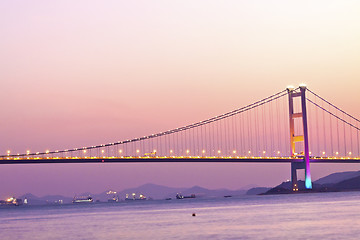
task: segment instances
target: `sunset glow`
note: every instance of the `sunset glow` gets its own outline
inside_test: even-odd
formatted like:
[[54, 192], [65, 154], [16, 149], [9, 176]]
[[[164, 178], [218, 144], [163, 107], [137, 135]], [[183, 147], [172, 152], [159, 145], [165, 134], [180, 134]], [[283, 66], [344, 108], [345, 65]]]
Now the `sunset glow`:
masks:
[[[0, 155], [40, 153], [110, 143], [146, 136], [205, 120], [247, 105], [272, 94], [286, 89], [290, 85], [297, 86], [304, 84], [359, 119], [360, 87], [360, 3], [356, 1], [213, 1], [106, 1], [41, 1], [1, 1], [0, 6], [1, 57], [0, 85], [2, 90], [0, 97], [2, 115], [0, 122], [1, 134]], [[138, 164], [79, 165], [13, 166], [1, 166], [0, 183], [15, 176], [13, 181], [1, 185], [0, 198], [29, 191], [38, 194], [58, 193], [71, 195], [75, 192], [88, 192], [86, 179], [92, 178], [92, 191], [99, 192], [109, 187], [121, 189], [150, 182], [172, 186], [187, 186], [200, 185], [205, 187], [238, 189], [249, 184], [270, 186], [289, 177], [289, 166], [285, 164], [184, 164], [176, 163], [157, 164], [153, 163], [146, 166]], [[334, 171], [359, 169], [357, 164], [322, 166], [312, 164], [312, 178], [316, 179]], [[145, 146], [150, 149], [146, 153], [139, 146], [134, 149], [138, 155], [156, 155], [155, 146]], [[201, 154], [223, 154], [223, 148], [210, 152], [201, 145], [197, 150]], [[197, 155], [193, 149], [183, 148], [183, 156]], [[122, 146], [114, 153], [124, 157], [125, 150]], [[91, 150], [81, 149], [83, 156], [90, 158]], [[166, 154], [178, 154], [173, 147], [169, 146]], [[291, 149], [276, 149], [274, 153], [280, 155]], [[322, 155], [331, 154], [325, 149], [315, 149]], [[271, 153], [264, 148], [258, 151], [265, 156]], [[356, 151], [347, 149], [347, 156], [356, 155]], [[251, 157], [256, 154], [245, 149], [244, 154]], [[335, 156], [342, 152], [333, 145]], [[231, 149], [229, 153], [240, 154], [238, 149]], [[100, 154], [107, 155], [106, 150], [101, 150]], [[131, 182], [126, 182], [134, 175]], [[53, 186], [58, 186], [56, 193]]]

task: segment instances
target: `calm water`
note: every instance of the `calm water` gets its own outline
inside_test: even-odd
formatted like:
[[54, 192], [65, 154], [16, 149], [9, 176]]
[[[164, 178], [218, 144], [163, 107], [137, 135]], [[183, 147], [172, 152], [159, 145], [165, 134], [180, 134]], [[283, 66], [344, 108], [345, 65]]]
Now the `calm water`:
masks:
[[[360, 233], [360, 192], [350, 192], [346, 193], [332, 193], [310, 194], [263, 196], [252, 196], [237, 198], [211, 199], [194, 199], [130, 202], [48, 206], [26, 206], [6, 208], [0, 208], [0, 239], [97, 239], [359, 239]], [[197, 216], [192, 216], [193, 211]]]

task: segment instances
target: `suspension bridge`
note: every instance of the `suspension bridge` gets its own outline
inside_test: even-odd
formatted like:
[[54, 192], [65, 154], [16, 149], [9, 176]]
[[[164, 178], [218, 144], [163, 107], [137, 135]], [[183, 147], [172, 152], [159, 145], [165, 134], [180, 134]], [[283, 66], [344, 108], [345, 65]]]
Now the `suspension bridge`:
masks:
[[351, 115], [312, 91], [303, 84], [296, 88], [291, 87], [251, 104], [211, 118], [181, 127], [136, 138], [98, 145], [61, 150], [38, 152], [27, 152], [19, 154], [12, 154], [10, 150], [4, 155], [0, 155], [0, 164], [38, 164], [61, 163], [99, 163], [114, 162], [125, 163], [140, 162], [144, 163], [151, 162], [241, 162], [268, 163], [275, 162], [291, 164], [291, 179], [294, 191], [298, 191], [297, 182], [297, 170], [304, 170], [305, 178], [305, 188], [312, 189], [310, 163], [360, 163], [360, 143], [359, 139], [360, 125], [360, 120]]

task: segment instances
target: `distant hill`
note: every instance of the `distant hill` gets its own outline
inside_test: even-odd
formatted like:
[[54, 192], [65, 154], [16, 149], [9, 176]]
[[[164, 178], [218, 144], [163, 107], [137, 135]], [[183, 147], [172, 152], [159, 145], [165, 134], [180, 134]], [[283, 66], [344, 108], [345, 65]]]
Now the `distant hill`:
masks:
[[[263, 194], [277, 194], [290, 193], [294, 192], [292, 190], [292, 182], [290, 181], [286, 181], [275, 187], [270, 189], [266, 192]], [[306, 190], [304, 181], [298, 181], [298, 187], [299, 191], [304, 191]], [[313, 191], [321, 191], [319, 190], [323, 187], [321, 186], [323, 185], [317, 184], [313, 182]]]
[[350, 171], [346, 172], [340, 172], [334, 173], [314, 181], [314, 183], [321, 184], [335, 184], [348, 179], [360, 176], [360, 171]]
[[154, 199], [158, 199], [175, 198], [177, 193], [180, 193], [185, 196], [189, 195], [194, 194], [198, 197], [222, 197], [226, 195], [241, 195], [245, 194], [246, 190], [238, 190], [218, 189], [212, 190], [204, 188], [199, 186], [195, 186], [190, 188], [175, 188], [169, 187], [153, 184], [146, 184], [135, 188], [127, 189], [119, 192], [119, 197], [124, 198], [126, 194], [136, 193], [137, 194], [143, 194], [148, 197], [150, 197]]
[[352, 177], [354, 178], [347, 179], [335, 184], [332, 186], [334, 189], [343, 190], [360, 190], [360, 176], [356, 176], [358, 177]]
[[189, 195], [194, 194], [198, 197], [216, 197], [233, 196], [237, 196], [244, 195], [246, 192], [246, 190], [234, 190], [222, 189], [218, 189], [212, 190], [204, 188], [198, 186], [194, 186], [194, 187], [184, 190], [186, 191], [181, 192], [183, 196], [184, 195]]
[[249, 184], [247, 185], [246, 185], [240, 188], [240, 190], [249, 190], [250, 189], [260, 187], [258, 185], [254, 184]]
[[264, 187], [257, 187], [249, 189], [246, 193], [246, 195], [256, 195], [264, 193], [270, 190], [272, 188]]
[[[241, 189], [237, 190], [219, 189], [209, 189], [198, 186], [194, 186], [190, 188], [178, 188], [170, 187], [148, 183], [135, 188], [129, 188], [121, 191], [117, 191], [116, 195], [122, 200], [125, 199], [127, 193], [130, 197], [133, 192], [138, 196], [142, 194], [153, 199], [158, 199], [175, 198], [177, 193], [180, 193], [184, 196], [188, 196], [192, 194], [195, 194], [197, 198], [208, 198], [230, 196], [238, 196], [246, 194], [248, 195], [267, 194], [292, 193], [292, 185], [290, 181], [286, 181], [273, 188], [259, 187], [254, 187], [248, 190]], [[360, 190], [360, 171], [351, 171], [347, 172], [342, 172], [334, 173], [319, 179], [313, 182], [313, 191], [323, 192], [336, 191]], [[60, 199], [64, 203], [71, 203], [73, 197], [67, 197], [59, 195], [49, 195], [41, 197], [38, 197], [30, 193], [28, 193], [18, 197], [22, 199], [27, 198], [29, 204], [35, 205], [52, 204], [58, 203]], [[109, 196], [105, 190], [104, 192], [97, 194], [93, 194], [89, 192], [76, 195], [79, 196], [93, 196], [94, 201], [98, 200], [102, 202], [106, 202], [113, 195]], [[304, 181], [298, 181], [298, 186], [300, 191], [305, 190], [305, 186]]]
[[59, 195], [49, 195], [41, 197], [38, 197], [30, 193], [27, 193], [23, 195], [18, 198], [25, 199], [25, 197], [28, 201], [28, 204], [35, 205], [54, 204], [60, 202], [60, 200], [64, 202], [62, 203], [71, 203], [72, 199], [73, 198], [66, 197]]
[[[213, 190], [205, 188], [198, 186], [194, 186], [190, 188], [176, 188], [159, 185], [148, 183], [135, 188], [131, 188], [120, 191], [121, 192], [116, 191], [116, 195], [118, 196], [119, 200], [124, 200], [127, 193], [130, 197], [132, 193], [135, 193], [137, 197], [142, 194], [149, 198], [158, 199], [175, 198], [177, 193], [181, 193], [183, 196], [187, 196], [195, 194], [197, 198], [209, 198], [216, 197], [233, 196], [237, 196], [244, 195], [247, 191], [242, 189], [238, 190], [218, 189]], [[73, 199], [72, 197], [67, 197], [59, 195], [49, 195], [41, 197], [36, 196], [30, 193], [28, 193], [18, 197], [23, 199], [26, 198], [28, 199], [28, 204], [35, 205], [54, 204], [59, 203], [59, 199], [64, 203], [71, 203]], [[95, 194], [87, 192], [75, 195], [78, 196], [93, 196], [94, 201], [98, 201], [105, 202], [115, 194], [107, 195], [108, 190], [101, 193]]]
[[[304, 181], [298, 181], [298, 185], [299, 191], [326, 192], [349, 191], [353, 190], [358, 192], [360, 189], [360, 171], [352, 171], [348, 172], [342, 172], [334, 173], [324, 177], [317, 180], [312, 183], [312, 189], [310, 190], [305, 189], [305, 185]], [[292, 183], [289, 181], [284, 182], [277, 186], [269, 190], [264, 194], [273, 194], [292, 193]]]
[[170, 196], [175, 197], [176, 193], [185, 190], [185, 188], [176, 188], [159, 185], [148, 183], [135, 188], [131, 188], [123, 190], [124, 191], [119, 192], [119, 198], [124, 199], [126, 194], [130, 194], [134, 193], [139, 194], [143, 194], [147, 197], [150, 197], [154, 199], [164, 199], [170, 197]]

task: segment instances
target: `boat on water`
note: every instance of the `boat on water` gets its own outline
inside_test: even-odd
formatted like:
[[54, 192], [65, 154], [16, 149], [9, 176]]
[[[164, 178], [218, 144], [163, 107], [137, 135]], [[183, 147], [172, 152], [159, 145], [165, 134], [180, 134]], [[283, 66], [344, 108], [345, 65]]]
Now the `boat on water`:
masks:
[[125, 200], [127, 201], [130, 200], [147, 200], [147, 197], [145, 195], [141, 194], [139, 194], [139, 198], [138, 196], [137, 198], [135, 193], [132, 193], [132, 197], [130, 199], [129, 194], [126, 194]]
[[23, 204], [23, 203], [22, 199], [18, 199], [14, 197], [11, 197], [5, 200], [0, 200], [0, 205], [15, 206], [19, 206]]
[[84, 196], [78, 197], [75, 196], [73, 199], [72, 203], [91, 203], [93, 202], [93, 198], [91, 196], [85, 197]]
[[119, 202], [119, 198], [117, 194], [117, 192], [109, 190], [106, 194], [107, 194], [108, 198], [108, 200], [106, 201], [111, 202]]
[[113, 197], [108, 199], [107, 201], [110, 202], [119, 202], [119, 198], [116, 196]]
[[192, 198], [196, 198], [196, 195], [194, 194], [189, 195], [191, 196], [184, 196], [180, 193], [177, 193], [176, 198], [177, 199], [181, 199]]

